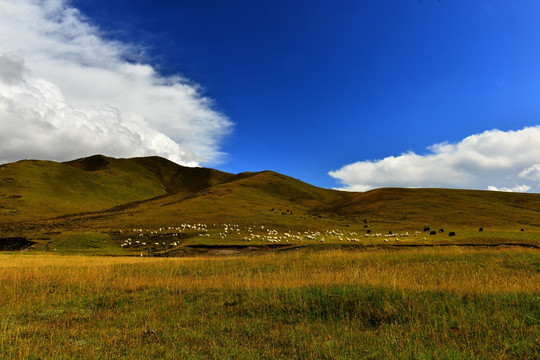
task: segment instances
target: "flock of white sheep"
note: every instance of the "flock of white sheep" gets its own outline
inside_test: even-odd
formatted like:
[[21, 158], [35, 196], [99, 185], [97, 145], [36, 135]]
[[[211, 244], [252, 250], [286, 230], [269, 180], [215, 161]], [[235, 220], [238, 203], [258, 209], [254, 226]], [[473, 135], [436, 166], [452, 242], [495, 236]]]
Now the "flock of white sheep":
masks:
[[[328, 240], [335, 241], [360, 242], [362, 238], [379, 238], [386, 243], [391, 240], [398, 242], [402, 239], [410, 236], [408, 232], [396, 234], [391, 232], [387, 234], [377, 233], [368, 233], [362, 236], [356, 232], [339, 229], [328, 230], [323, 232], [308, 230], [302, 232], [298, 231], [285, 231], [281, 233], [277, 230], [268, 228], [263, 225], [255, 225], [243, 226], [236, 224], [214, 224], [210, 226], [206, 224], [184, 224], [174, 227], [162, 227], [156, 230], [140, 229], [119, 230], [121, 234], [126, 233], [131, 235], [120, 246], [124, 248], [142, 248], [162, 250], [174, 248], [180, 245], [181, 241], [175, 239], [180, 238], [207, 237], [215, 236], [220, 239], [238, 240], [249, 242], [276, 243], [286, 243], [310, 241], [323, 243]], [[422, 233], [416, 230], [412, 236], [417, 236]]]

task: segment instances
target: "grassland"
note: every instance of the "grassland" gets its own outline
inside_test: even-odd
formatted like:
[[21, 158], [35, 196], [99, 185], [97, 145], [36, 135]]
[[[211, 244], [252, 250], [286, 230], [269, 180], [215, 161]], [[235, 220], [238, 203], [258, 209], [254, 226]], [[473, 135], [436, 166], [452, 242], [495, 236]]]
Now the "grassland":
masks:
[[175, 258], [61, 256], [46, 254], [0, 254], [0, 357], [28, 359], [49, 358], [165, 358], [208, 359], [212, 358], [381, 359], [536, 359], [540, 356], [540, 256], [536, 249], [468, 249], [452, 247], [446, 248], [358, 251], [311, 251], [301, 250], [250, 256]]
[[445, 189], [379, 189], [363, 193], [350, 193], [318, 188], [289, 177], [269, 171], [236, 175], [203, 168], [185, 168], [160, 158], [113, 159], [99, 155], [64, 163], [30, 160], [0, 166], [0, 250], [4, 242], [29, 244], [17, 252], [0, 252], [0, 358], [43, 359], [104, 358], [273, 359], [540, 359], [540, 195]]
[[30, 160], [0, 166], [0, 236], [25, 236], [36, 239], [47, 237], [44, 233], [86, 231], [105, 232], [117, 229], [171, 227], [183, 223], [231, 223], [243, 226], [262, 225], [282, 231], [322, 231], [347, 227], [358, 233], [367, 230], [380, 233], [391, 231], [414, 231], [427, 227], [462, 233], [476, 231], [480, 226], [490, 230], [540, 232], [540, 194], [523, 194], [482, 191], [443, 189], [379, 189], [363, 193], [351, 193], [319, 188], [284, 175], [268, 171], [253, 173], [230, 174], [211, 169], [199, 168], [186, 168], [157, 157], [126, 159], [115, 159], [97, 155], [65, 163]]

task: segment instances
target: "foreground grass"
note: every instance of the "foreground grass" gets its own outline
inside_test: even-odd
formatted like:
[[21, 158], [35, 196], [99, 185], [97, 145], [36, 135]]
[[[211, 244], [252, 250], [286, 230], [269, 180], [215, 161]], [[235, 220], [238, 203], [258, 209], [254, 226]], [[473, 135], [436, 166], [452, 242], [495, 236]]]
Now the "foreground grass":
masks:
[[534, 359], [540, 357], [540, 255], [536, 250], [482, 250], [448, 248], [390, 251], [345, 251], [297, 252], [221, 258], [126, 258], [38, 255], [0, 255], [0, 358], [187, 358], [371, 358], [375, 359], [404, 358], [482, 359], [487, 358]]

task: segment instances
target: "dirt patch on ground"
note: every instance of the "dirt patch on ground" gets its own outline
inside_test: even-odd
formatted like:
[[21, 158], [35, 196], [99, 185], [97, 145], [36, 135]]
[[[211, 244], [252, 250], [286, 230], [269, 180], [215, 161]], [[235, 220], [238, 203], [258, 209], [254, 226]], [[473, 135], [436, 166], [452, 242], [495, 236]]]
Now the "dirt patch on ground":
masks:
[[289, 245], [274, 244], [270, 245], [263, 245], [259, 246], [245, 245], [189, 245], [174, 249], [160, 256], [187, 256], [204, 255], [227, 256], [243, 254], [251, 254], [262, 253], [270, 251], [284, 250], [285, 248], [292, 247]]
[[242, 252], [241, 250], [233, 249], [221, 249], [217, 250], [211, 250], [207, 253], [210, 255], [235, 255]]
[[519, 247], [536, 249], [540, 249], [540, 247], [533, 244], [511, 243], [485, 244], [458, 243], [454, 244], [422, 244], [414, 245], [410, 244], [388, 245], [347, 245], [333, 244], [321, 246], [317, 245], [300, 246], [280, 244], [262, 245], [257, 246], [249, 245], [189, 245], [180, 247], [155, 256], [186, 257], [201, 255], [206, 256], [224, 256], [264, 254], [273, 251], [306, 251], [308, 252], [338, 249], [354, 251], [402, 250], [414, 248], [453, 247], [497, 248], [514, 247]]

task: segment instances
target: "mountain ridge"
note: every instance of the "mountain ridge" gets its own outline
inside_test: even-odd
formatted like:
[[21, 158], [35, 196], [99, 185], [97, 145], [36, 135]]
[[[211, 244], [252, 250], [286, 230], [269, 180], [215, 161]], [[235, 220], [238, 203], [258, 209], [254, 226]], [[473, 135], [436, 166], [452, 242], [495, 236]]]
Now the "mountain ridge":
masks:
[[309, 226], [361, 224], [364, 229], [364, 221], [382, 226], [417, 227], [428, 223], [447, 224], [458, 226], [495, 225], [503, 228], [523, 226], [540, 226], [540, 194], [508, 193], [476, 190], [383, 188], [362, 192], [349, 192], [320, 188], [282, 174], [267, 170], [234, 174], [208, 168], [188, 168], [156, 156], [121, 159], [98, 155], [63, 162], [24, 160], [0, 166], [0, 223], [9, 223], [60, 218], [81, 219], [92, 217], [84, 214], [101, 213], [105, 225], [110, 227], [141, 223], [150, 226], [165, 225], [179, 220], [194, 221], [230, 221], [248, 223], [272, 223], [277, 226], [305, 228]]
[[188, 195], [230, 178], [232, 174], [206, 168], [188, 168], [159, 157], [120, 159], [98, 155], [65, 162], [39, 160], [24, 160], [2, 165], [0, 169], [0, 207], [2, 218], [23, 219], [31, 219], [53, 217], [79, 212], [98, 211], [136, 201], [145, 200], [164, 195], [181, 193]]

